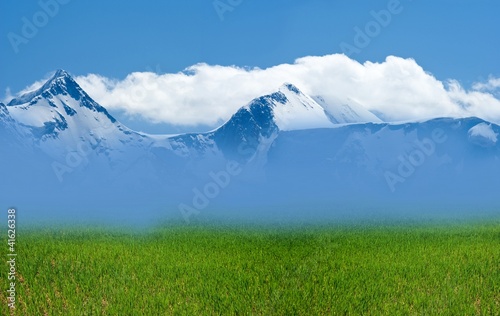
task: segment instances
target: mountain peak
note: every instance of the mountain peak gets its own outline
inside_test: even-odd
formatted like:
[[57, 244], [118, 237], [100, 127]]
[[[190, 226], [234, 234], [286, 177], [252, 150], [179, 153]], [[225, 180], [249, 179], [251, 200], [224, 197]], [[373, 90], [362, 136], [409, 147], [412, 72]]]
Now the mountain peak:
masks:
[[288, 91], [293, 92], [297, 94], [301, 94], [301, 91], [294, 85], [290, 83], [285, 83], [280, 87], [279, 91], [281, 92], [285, 92]]
[[71, 77], [68, 72], [62, 69], [57, 69], [52, 78], [69, 77]]
[[50, 79], [46, 81], [43, 85], [35, 90], [25, 93], [11, 100], [7, 105], [12, 106], [21, 105], [27, 103], [31, 103], [35, 99], [40, 96], [47, 97], [49, 94], [54, 95], [63, 95], [68, 94], [75, 99], [78, 100], [86, 95], [85, 93], [74, 80], [69, 73], [62, 69], [58, 69]]
[[56, 132], [64, 130], [77, 121], [86, 122], [87, 127], [92, 126], [97, 122], [101, 125], [107, 125], [117, 122], [107, 111], [107, 110], [93, 100], [78, 84], [69, 73], [59, 68], [44, 84], [35, 90], [23, 94], [11, 100], [7, 105], [8, 111], [14, 119], [26, 126], [30, 126], [36, 128], [43, 128], [41, 135], [56, 135]]
[[51, 85], [72, 85], [77, 85], [77, 84], [72, 77], [68, 72], [62, 69], [58, 69], [51, 78], [45, 83], [43, 87], [47, 88]]
[[[62, 69], [58, 69], [54, 74], [51, 79], [48, 80], [41, 88], [42, 92], [50, 89], [53, 94], [65, 94], [65, 92], [73, 92], [69, 90], [78, 90], [80, 96], [83, 94], [83, 90], [79, 86], [69, 73]], [[70, 95], [76, 99], [76, 95], [70, 93]]]
[[242, 141], [242, 139], [252, 139], [256, 142], [259, 137], [270, 138], [276, 131], [284, 131], [313, 128], [325, 128], [333, 126], [322, 107], [316, 103], [313, 99], [303, 93], [295, 86], [289, 83], [285, 83], [274, 93], [256, 98], [248, 104], [240, 109], [235, 115], [218, 130], [218, 134], [230, 135], [238, 135], [236, 141], [230, 141], [233, 143]]

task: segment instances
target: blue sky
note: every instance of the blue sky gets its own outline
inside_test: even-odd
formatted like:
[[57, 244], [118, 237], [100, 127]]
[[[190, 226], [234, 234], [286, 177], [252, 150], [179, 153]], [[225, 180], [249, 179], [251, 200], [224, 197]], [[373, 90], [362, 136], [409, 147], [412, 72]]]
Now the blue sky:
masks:
[[[297, 58], [342, 53], [341, 43], [354, 44], [356, 26], [363, 30], [375, 19], [371, 11], [387, 10], [396, 0], [349, 1], [345, 0], [277, 0], [273, 1], [251, 0], [211, 0], [120, 2], [88, 0], [46, 0], [27, 2], [5, 0], [0, 3], [0, 12], [9, 12], [0, 19], [0, 28], [4, 34], [0, 49], [2, 51], [0, 85], [3, 97], [6, 89], [17, 92], [55, 69], [62, 68], [79, 77], [91, 73], [121, 80], [134, 71], [153, 71], [161, 73], [175, 73], [200, 62], [212, 65], [232, 65], [264, 68], [286, 63], [293, 63]], [[389, 23], [376, 31], [369, 44], [350, 56], [357, 61], [383, 62], [389, 54], [412, 59], [439, 80], [456, 79], [466, 88], [479, 81], [486, 81], [489, 76], [500, 77], [500, 38], [497, 34], [500, 29], [500, 0], [443, 0], [439, 1], [399, 0], [398, 13], [391, 14]], [[40, 25], [29, 38], [22, 32], [26, 22]], [[44, 14], [43, 3], [58, 7], [53, 14]], [[215, 4], [231, 10], [217, 12]]]

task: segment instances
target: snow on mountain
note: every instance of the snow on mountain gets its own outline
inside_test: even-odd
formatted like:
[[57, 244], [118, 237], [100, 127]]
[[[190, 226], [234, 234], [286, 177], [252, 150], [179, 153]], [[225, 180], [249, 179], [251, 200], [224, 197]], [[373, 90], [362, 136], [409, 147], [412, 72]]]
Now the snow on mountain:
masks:
[[497, 138], [499, 134], [495, 132], [491, 124], [483, 123], [479, 123], [481, 124], [476, 125], [470, 129], [468, 133], [470, 141], [481, 146], [486, 147], [491, 147], [496, 145], [498, 139]]
[[349, 100], [349, 104], [339, 101], [335, 101], [328, 103], [320, 96], [316, 96], [312, 98], [323, 108], [324, 108], [331, 122], [335, 124], [362, 123], [377, 123], [382, 122], [382, 120], [359, 104], [353, 100]]
[[[321, 97], [312, 98], [303, 93], [293, 84], [285, 83], [274, 93], [256, 98], [241, 108], [224, 124], [213, 132], [213, 137], [219, 149], [221, 149], [226, 157], [246, 161], [259, 158], [260, 164], [264, 164], [270, 147], [279, 134], [286, 131], [303, 130], [322, 128], [333, 128], [341, 124], [367, 122], [381, 122], [381, 120], [360, 105], [356, 106], [341, 105], [337, 108], [327, 104]], [[330, 108], [328, 112], [324, 107]]]
[[5, 104], [4, 104], [0, 102], [0, 122], [4, 123], [0, 127], [7, 127], [8, 125], [12, 125], [12, 124], [14, 121], [12, 117], [11, 117], [8, 109]]
[[69, 153], [92, 152], [108, 160], [115, 153], [126, 151], [136, 151], [135, 156], [140, 155], [141, 147], [147, 146], [153, 142], [145, 135], [132, 131], [115, 120], [108, 112], [85, 93], [67, 72], [59, 69], [44, 85], [36, 90], [24, 94], [11, 100], [6, 107], [11, 118], [21, 127], [32, 136], [31, 140], [46, 153], [56, 159], [64, 161]]
[[291, 84], [287, 83], [280, 87], [278, 92], [266, 97], [265, 101], [269, 102], [274, 117], [274, 121], [279, 129], [279, 130], [284, 131], [317, 128], [325, 128], [332, 127], [332, 124], [328, 118], [323, 107], [322, 107], [310, 97], [302, 93], [298, 88]]
[[220, 157], [219, 149], [225, 156], [241, 158], [241, 145], [253, 149], [253, 154], [268, 151], [262, 144], [270, 144], [280, 131], [335, 127], [333, 123], [354, 122], [356, 118], [365, 118], [369, 116], [346, 108], [339, 109], [339, 114], [330, 114], [318, 103], [291, 84], [285, 84], [275, 93], [257, 98], [244, 106], [219, 128], [211, 132], [199, 134], [189, 134], [173, 136], [150, 135], [132, 131], [118, 122], [101, 106], [85, 93], [69, 74], [63, 70], [58, 70], [44, 85], [37, 89], [19, 96], [0, 108], [2, 116], [16, 122], [18, 129], [22, 129], [24, 134], [29, 134], [36, 145], [53, 158], [64, 161], [69, 154], [84, 151], [91, 151], [94, 155], [111, 162], [122, 161], [133, 161], [152, 152], [171, 151], [176, 155], [190, 158], [205, 156]]
[[213, 138], [226, 157], [238, 160], [245, 160], [252, 159], [257, 155], [265, 162], [265, 155], [273, 141], [281, 131], [298, 130], [317, 128], [330, 128], [334, 126], [322, 107], [292, 84], [286, 83], [280, 87], [277, 92], [256, 98], [241, 108], [225, 123], [213, 132]]
[[6, 128], [8, 124], [9, 126], [10, 124], [11, 121], [12, 123], [12, 118], [11, 118], [7, 108], [4, 104], [0, 102], [0, 128]]

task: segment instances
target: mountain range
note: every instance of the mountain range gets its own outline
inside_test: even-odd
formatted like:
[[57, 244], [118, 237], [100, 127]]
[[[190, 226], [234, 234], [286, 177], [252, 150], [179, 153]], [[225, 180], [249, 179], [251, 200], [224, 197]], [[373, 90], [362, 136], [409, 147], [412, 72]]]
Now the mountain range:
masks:
[[309, 219], [317, 220], [377, 216], [419, 216], [423, 214], [438, 216], [472, 215], [483, 212], [495, 212], [500, 203], [497, 194], [500, 166], [499, 126], [478, 118], [440, 118], [419, 122], [388, 123], [357, 104], [328, 105], [321, 96], [307, 96], [291, 83], [285, 83], [272, 94], [258, 97], [243, 106], [223, 125], [209, 132], [174, 135], [154, 135], [133, 131], [116, 120], [107, 110], [92, 99], [66, 71], [58, 70], [46, 83], [36, 90], [17, 96], [5, 104], [0, 103], [0, 171], [5, 181], [2, 190], [2, 201], [21, 210], [27, 221], [72, 221], [153, 222], [170, 219], [181, 219], [187, 222], [203, 218], [264, 220]]

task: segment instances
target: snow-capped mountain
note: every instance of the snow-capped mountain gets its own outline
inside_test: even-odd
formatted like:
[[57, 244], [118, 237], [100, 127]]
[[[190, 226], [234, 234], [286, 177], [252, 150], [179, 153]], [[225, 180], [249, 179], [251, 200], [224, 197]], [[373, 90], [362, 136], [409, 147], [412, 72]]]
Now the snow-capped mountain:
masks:
[[68, 152], [81, 150], [92, 151], [111, 157], [114, 152], [126, 151], [130, 153], [136, 147], [148, 146], [152, 141], [145, 135], [132, 131], [118, 122], [109, 114], [105, 108], [98, 104], [84, 91], [80, 87], [66, 71], [58, 70], [44, 85], [34, 91], [26, 93], [10, 101], [6, 107], [9, 116], [25, 134], [31, 135], [30, 141], [50, 156], [57, 159], [64, 159]]
[[256, 149], [263, 143], [271, 143], [280, 131], [309, 129], [312, 128], [326, 128], [334, 126], [323, 108], [319, 105], [311, 98], [302, 93], [299, 89], [292, 85], [287, 83], [282, 86], [278, 91], [272, 94], [259, 97], [253, 100], [248, 104], [239, 109], [226, 123], [214, 131], [213, 135], [220, 149], [230, 156], [239, 155], [234, 151], [243, 146]]
[[219, 146], [227, 155], [234, 156], [234, 150], [243, 146], [251, 148], [263, 148], [262, 144], [270, 144], [279, 132], [320, 128], [333, 128], [339, 124], [373, 122], [381, 122], [381, 120], [372, 113], [360, 106], [341, 105], [337, 108], [330, 106], [320, 97], [313, 98], [303, 93], [293, 84], [285, 83], [274, 93], [256, 98], [240, 109], [223, 125], [214, 132], [214, 138]]
[[298, 130], [316, 128], [325, 128], [332, 127], [332, 123], [329, 119], [324, 109], [310, 97], [302, 93], [298, 88], [291, 84], [286, 83], [275, 93], [271, 95], [262, 97], [256, 100], [246, 107], [248, 109], [257, 102], [268, 105], [272, 113], [273, 120], [275, 124], [280, 131]]
[[0, 192], [31, 215], [80, 217], [88, 220], [89, 216], [115, 218], [162, 218], [169, 216], [187, 219], [202, 213], [220, 216], [266, 217], [273, 215], [322, 218], [356, 211], [366, 215], [366, 211], [394, 209], [406, 204], [420, 207], [416, 212], [438, 208], [437, 213], [453, 204], [489, 208], [500, 207], [496, 189], [500, 184], [500, 161], [499, 126], [477, 118], [456, 119], [442, 118], [421, 122], [398, 124], [383, 123], [373, 114], [354, 102], [328, 104], [320, 97], [309, 97], [291, 84], [285, 84], [274, 93], [256, 98], [240, 108], [226, 123], [211, 132], [170, 136], [139, 133], [131, 130], [112, 117], [105, 108], [95, 102], [65, 71], [59, 70], [41, 87], [0, 105], [0, 175], [11, 181]]
[[[152, 148], [161, 148], [171, 150], [180, 156], [209, 155], [216, 156], [219, 149], [229, 155], [242, 144], [255, 148], [265, 140], [270, 143], [279, 131], [301, 130], [315, 128], [330, 128], [339, 123], [355, 123], [358, 118], [362, 121], [370, 118], [374, 121], [380, 121], [373, 114], [369, 115], [367, 110], [350, 108], [344, 106], [334, 113], [329, 112], [312, 98], [304, 94], [292, 84], [285, 84], [275, 93], [257, 98], [244, 106], [225, 123], [214, 131], [202, 134], [189, 134], [170, 137], [140, 133], [131, 130], [112, 117], [105, 108], [95, 102], [74, 80], [65, 70], [59, 70], [40, 88], [12, 99], [7, 105], [0, 105], [0, 118], [5, 126], [13, 126], [24, 135], [30, 135], [29, 140], [50, 156], [57, 159], [64, 159], [69, 149], [75, 151], [79, 148], [89, 149], [110, 159], [120, 160], [124, 157], [110, 157], [114, 154], [124, 153], [128, 158], [137, 157]], [[135, 155], [130, 153], [135, 150]]]

